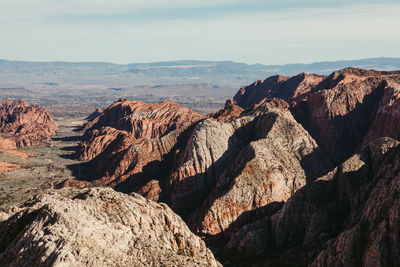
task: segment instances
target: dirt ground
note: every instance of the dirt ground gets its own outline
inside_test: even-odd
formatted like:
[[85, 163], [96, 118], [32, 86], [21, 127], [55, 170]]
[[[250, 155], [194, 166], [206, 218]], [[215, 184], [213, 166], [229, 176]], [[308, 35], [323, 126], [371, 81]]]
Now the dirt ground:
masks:
[[[45, 189], [53, 186], [53, 182], [61, 179], [74, 178], [81, 172], [80, 161], [73, 159], [73, 154], [82, 133], [74, 131], [85, 122], [83, 117], [56, 117], [55, 119], [59, 126], [57, 134], [50, 143], [39, 146], [19, 149], [17, 153], [8, 151], [0, 151], [0, 161], [11, 166], [17, 165], [21, 168], [0, 173], [0, 210], [6, 210], [11, 207], [26, 201], [29, 197]], [[31, 155], [25, 158], [20, 155]]]

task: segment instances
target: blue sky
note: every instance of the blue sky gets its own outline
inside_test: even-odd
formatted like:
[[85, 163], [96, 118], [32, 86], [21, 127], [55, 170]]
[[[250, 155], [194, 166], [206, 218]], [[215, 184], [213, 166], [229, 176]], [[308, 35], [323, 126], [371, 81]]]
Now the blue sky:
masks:
[[201, 1], [187, 0], [67, 0], [0, 0], [0, 58], [14, 60], [51, 61], [104, 61], [118, 63], [146, 62], [187, 59], [210, 60], [233, 60], [238, 62], [271, 64], [302, 63], [331, 60], [356, 59], [370, 57], [400, 57], [400, 1], [379, 1], [309, 0], [305, 1], [249, 0], [205, 0]]

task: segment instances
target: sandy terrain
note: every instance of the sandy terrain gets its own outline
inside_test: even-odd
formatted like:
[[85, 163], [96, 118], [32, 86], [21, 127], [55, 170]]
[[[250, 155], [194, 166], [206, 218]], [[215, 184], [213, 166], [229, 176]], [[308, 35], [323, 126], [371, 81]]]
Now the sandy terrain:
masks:
[[31, 195], [53, 186], [53, 182], [61, 179], [74, 178], [81, 173], [81, 162], [72, 158], [76, 146], [80, 138], [80, 133], [73, 131], [84, 122], [83, 117], [57, 117], [54, 118], [59, 125], [59, 130], [50, 143], [44, 145], [14, 150], [0, 150], [0, 211], [8, 208], [24, 201]]

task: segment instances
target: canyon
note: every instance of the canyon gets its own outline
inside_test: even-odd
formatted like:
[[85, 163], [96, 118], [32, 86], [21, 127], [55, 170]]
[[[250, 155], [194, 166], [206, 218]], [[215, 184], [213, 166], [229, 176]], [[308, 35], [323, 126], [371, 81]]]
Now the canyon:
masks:
[[[75, 171], [86, 170], [85, 175], [73, 175], [52, 181], [52, 187], [62, 189], [46, 189], [20, 206], [0, 214], [0, 225], [14, 229], [12, 233], [0, 232], [0, 264], [38, 264], [43, 254], [55, 256], [44, 258], [43, 264], [88, 262], [94, 266], [98, 260], [84, 252], [75, 253], [76, 242], [62, 234], [72, 230], [80, 238], [92, 230], [106, 232], [97, 245], [85, 244], [84, 249], [95, 245], [96, 252], [109, 254], [110, 258], [101, 261], [117, 265], [146, 263], [181, 264], [185, 261], [192, 265], [261, 266], [384, 266], [400, 264], [400, 245], [398, 240], [400, 200], [399, 196], [400, 114], [400, 71], [380, 71], [346, 68], [327, 75], [308, 74], [304, 73], [291, 77], [276, 75], [243, 87], [226, 104], [222, 110], [205, 115], [170, 101], [151, 103], [121, 99], [104, 108], [97, 109], [80, 128], [82, 135], [72, 153]], [[47, 113], [38, 106], [31, 110], [24, 101], [17, 101], [3, 112], [5, 139], [0, 139], [1, 149], [16, 151], [18, 147], [49, 141], [57, 126]], [[28, 109], [23, 114], [34, 112], [35, 129], [42, 129], [37, 133], [12, 130], [30, 120], [21, 118], [6, 120], [14, 109]], [[57, 229], [50, 238], [55, 245], [60, 239], [65, 246], [56, 248], [52, 244], [41, 251], [45, 221], [48, 229]], [[125, 228], [139, 230], [126, 233], [122, 240], [113, 240], [116, 250], [102, 246], [109, 234], [120, 235]], [[111, 225], [109, 232], [102, 230], [102, 223]], [[35, 241], [27, 251], [22, 248], [30, 241]], [[147, 234], [153, 245], [140, 238]], [[24, 253], [35, 255], [23, 262]], [[147, 227], [149, 219], [156, 227], [151, 230]], [[3, 165], [7, 171], [13, 171], [13, 165]], [[68, 220], [75, 216], [80, 217], [73, 223]], [[129, 237], [136, 242], [134, 246], [128, 242]], [[212, 249], [217, 261], [205, 245]], [[90, 231], [88, 224], [97, 226]], [[137, 263], [132, 255], [139, 255]], [[49, 220], [48, 216], [62, 219]], [[31, 139], [22, 138], [20, 132]], [[57, 249], [64, 252], [56, 256]]]

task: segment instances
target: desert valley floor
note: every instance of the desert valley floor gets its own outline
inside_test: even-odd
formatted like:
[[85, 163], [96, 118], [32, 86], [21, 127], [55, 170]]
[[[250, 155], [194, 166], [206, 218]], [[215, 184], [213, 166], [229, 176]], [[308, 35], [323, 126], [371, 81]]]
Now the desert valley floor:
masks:
[[21, 203], [25, 201], [33, 194], [38, 193], [44, 189], [51, 188], [56, 181], [63, 179], [77, 177], [79, 178], [79, 174], [84, 175], [83, 165], [81, 161], [74, 159], [73, 155], [80, 139], [81, 133], [77, 131], [82, 124], [86, 122], [84, 117], [55, 117], [54, 119], [57, 123], [59, 127], [56, 134], [49, 143], [30, 147], [20, 148], [18, 154], [9, 154], [9, 151], [2, 151], [0, 148], [0, 161], [18, 165], [18, 169], [7, 172], [0, 172], [0, 211], [4, 210]]

